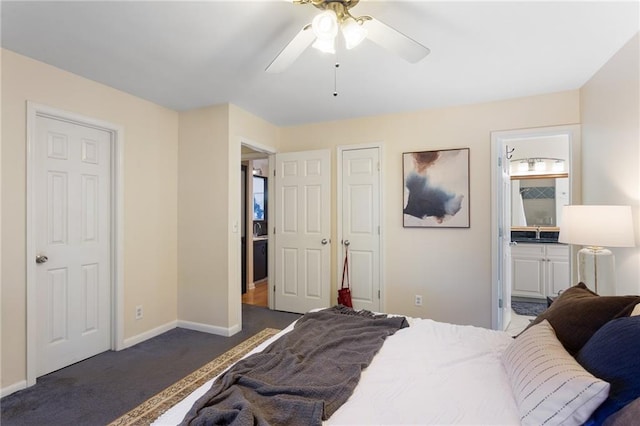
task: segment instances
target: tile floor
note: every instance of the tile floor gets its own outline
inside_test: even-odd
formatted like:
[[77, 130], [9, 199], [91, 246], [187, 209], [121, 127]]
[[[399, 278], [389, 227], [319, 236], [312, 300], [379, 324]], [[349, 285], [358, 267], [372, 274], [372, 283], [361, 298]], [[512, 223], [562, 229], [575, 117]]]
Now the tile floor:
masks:
[[536, 318], [533, 316], [525, 316], [516, 314], [512, 309], [511, 317], [511, 321], [509, 325], [505, 331], [509, 333], [510, 335], [514, 336], [518, 334], [526, 328], [530, 322]]

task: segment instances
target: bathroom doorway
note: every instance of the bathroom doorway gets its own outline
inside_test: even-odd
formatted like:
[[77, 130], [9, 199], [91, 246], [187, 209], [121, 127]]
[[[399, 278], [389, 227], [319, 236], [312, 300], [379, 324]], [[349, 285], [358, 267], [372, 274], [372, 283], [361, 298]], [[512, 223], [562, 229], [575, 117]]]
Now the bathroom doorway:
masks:
[[545, 309], [549, 301], [571, 285], [571, 248], [558, 242], [562, 206], [577, 201], [580, 168], [579, 159], [579, 125], [496, 132], [492, 133], [492, 282], [492, 328], [506, 330], [521, 318], [524, 326], [537, 311]]

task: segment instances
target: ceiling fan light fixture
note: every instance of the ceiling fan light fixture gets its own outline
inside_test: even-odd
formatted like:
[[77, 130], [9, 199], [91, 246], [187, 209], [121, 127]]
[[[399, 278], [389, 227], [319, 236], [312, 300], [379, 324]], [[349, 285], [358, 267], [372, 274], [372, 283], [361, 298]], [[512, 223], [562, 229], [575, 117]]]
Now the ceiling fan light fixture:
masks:
[[[351, 14], [351, 9], [358, 4], [360, 0], [293, 0], [295, 4], [310, 5], [322, 11], [313, 18], [311, 23], [305, 25], [287, 45], [279, 53], [265, 69], [269, 72], [282, 72], [296, 60], [309, 45], [321, 51], [335, 54], [335, 48], [336, 38], [344, 37], [346, 49], [351, 49], [356, 46], [365, 38], [411, 63], [417, 63], [430, 53], [430, 49], [393, 28], [368, 15], [362, 15], [355, 17]], [[342, 36], [337, 34], [342, 31]]]
[[334, 39], [338, 32], [338, 21], [336, 13], [332, 10], [325, 10], [313, 18], [312, 23], [312, 28], [314, 33], [318, 39]]
[[316, 39], [312, 46], [321, 52], [333, 54], [335, 53], [335, 39], [338, 32], [338, 21], [336, 13], [332, 10], [326, 10], [315, 16], [312, 22], [312, 30], [316, 37]]
[[335, 54], [335, 38], [317, 38], [313, 44], [312, 47], [324, 53]]
[[367, 36], [368, 32], [364, 26], [358, 22], [353, 18], [349, 17], [344, 20], [341, 26], [343, 36], [344, 36], [346, 48], [351, 49], [355, 47], [361, 43]]

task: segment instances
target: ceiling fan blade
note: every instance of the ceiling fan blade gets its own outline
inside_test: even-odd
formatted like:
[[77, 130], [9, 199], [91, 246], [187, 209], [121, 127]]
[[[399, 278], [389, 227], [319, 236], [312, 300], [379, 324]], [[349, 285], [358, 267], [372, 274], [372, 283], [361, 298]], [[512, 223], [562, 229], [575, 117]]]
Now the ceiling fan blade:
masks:
[[368, 30], [368, 34], [367, 38], [384, 48], [402, 57], [409, 62], [416, 63], [425, 57], [430, 53], [430, 49], [426, 47], [395, 29], [372, 17], [371, 19], [364, 22], [364, 26]]
[[311, 28], [311, 24], [306, 24], [282, 50], [268, 66], [265, 70], [267, 72], [274, 73], [278, 73], [283, 71], [290, 66], [315, 39], [315, 35]]

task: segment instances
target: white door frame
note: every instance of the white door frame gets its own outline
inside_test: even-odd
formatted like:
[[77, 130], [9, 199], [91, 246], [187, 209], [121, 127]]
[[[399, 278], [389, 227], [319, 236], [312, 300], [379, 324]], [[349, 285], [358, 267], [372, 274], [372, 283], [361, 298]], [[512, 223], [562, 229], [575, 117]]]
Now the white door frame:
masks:
[[124, 350], [124, 252], [123, 248], [124, 198], [123, 177], [124, 129], [120, 126], [59, 109], [36, 103], [27, 100], [26, 134], [27, 156], [26, 167], [27, 171], [26, 206], [26, 293], [27, 314], [26, 323], [27, 337], [26, 347], [27, 387], [36, 384], [37, 318], [36, 264], [34, 260], [36, 255], [35, 230], [35, 193], [34, 188], [36, 172], [35, 168], [36, 120], [38, 116], [93, 128], [110, 133], [111, 137], [111, 230], [111, 327], [111, 350]]
[[[576, 124], [524, 129], [491, 132], [491, 199], [492, 211], [491, 215], [492, 279], [492, 293], [491, 308], [492, 328], [498, 330], [504, 329], [503, 325], [500, 320], [500, 298], [504, 292], [502, 286], [508, 283], [499, 283], [499, 278], [502, 274], [502, 262], [498, 255], [500, 242], [499, 233], [499, 213], [496, 207], [498, 203], [496, 199], [501, 190], [497, 187], [501, 184], [501, 169], [498, 165], [498, 158], [504, 158], [505, 141], [512, 139], [517, 139], [533, 137], [540, 137], [565, 134], [569, 139], [569, 159], [570, 203], [579, 202], [580, 198], [581, 165], [580, 158], [580, 126]], [[570, 268], [570, 280], [573, 272]]]
[[[342, 211], [342, 170], [343, 164], [342, 159], [343, 151], [373, 148], [378, 148], [379, 152], [380, 173], [379, 174], [380, 189], [379, 200], [380, 228], [379, 240], [380, 242], [379, 280], [380, 286], [380, 312], [386, 312], [385, 284], [384, 279], [384, 208], [384, 190], [383, 185], [384, 181], [383, 152], [383, 145], [380, 143], [364, 143], [366, 144], [343, 145], [336, 147], [336, 157], [336, 178], [337, 182], [336, 195], [337, 234], [336, 242], [340, 242], [343, 240]], [[334, 244], [336, 260], [336, 288], [340, 285], [342, 278], [342, 267], [344, 259], [342, 257], [341, 243], [339, 244]]]

